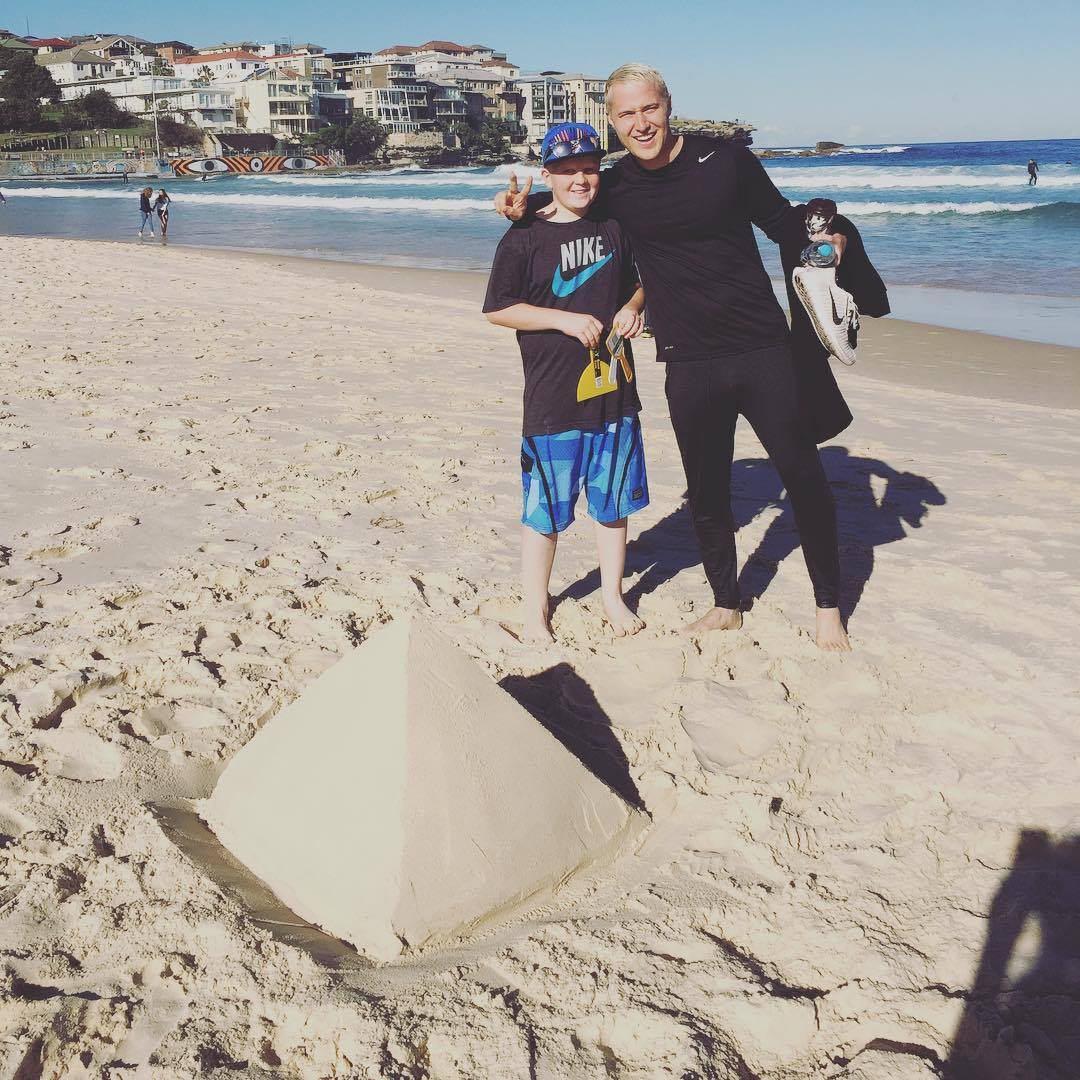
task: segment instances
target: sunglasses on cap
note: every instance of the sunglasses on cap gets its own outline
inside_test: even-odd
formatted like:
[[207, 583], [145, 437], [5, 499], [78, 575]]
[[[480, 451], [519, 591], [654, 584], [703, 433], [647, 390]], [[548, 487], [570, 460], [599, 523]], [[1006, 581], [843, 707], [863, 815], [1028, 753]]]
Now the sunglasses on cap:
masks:
[[598, 140], [588, 135], [584, 135], [572, 141], [557, 140], [548, 150], [544, 157], [544, 163], [580, 155], [595, 154], [602, 154], [603, 152]]

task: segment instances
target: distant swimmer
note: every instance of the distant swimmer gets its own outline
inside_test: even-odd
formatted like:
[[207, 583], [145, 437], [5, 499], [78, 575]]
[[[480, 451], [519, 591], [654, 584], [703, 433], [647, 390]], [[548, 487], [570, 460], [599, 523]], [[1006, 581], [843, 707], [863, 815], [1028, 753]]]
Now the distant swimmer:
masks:
[[159, 192], [155, 200], [153, 205], [158, 217], [161, 227], [161, 235], [163, 243], [167, 242], [167, 235], [169, 223], [169, 207], [171, 203], [171, 198], [163, 187]]
[[1027, 166], [1027, 169], [1029, 177], [1028, 186], [1036, 186], [1038, 182], [1038, 164], [1034, 159], [1030, 159]]

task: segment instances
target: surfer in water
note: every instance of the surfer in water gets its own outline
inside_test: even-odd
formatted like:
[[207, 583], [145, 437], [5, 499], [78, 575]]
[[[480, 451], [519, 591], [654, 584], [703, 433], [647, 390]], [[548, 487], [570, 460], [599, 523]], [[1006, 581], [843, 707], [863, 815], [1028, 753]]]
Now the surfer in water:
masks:
[[1036, 186], [1038, 182], [1038, 164], [1034, 159], [1030, 159], [1027, 166], [1027, 171], [1029, 176], [1028, 185], [1031, 186]]
[[[776, 299], [754, 239], [754, 224], [777, 244], [806, 246], [805, 217], [778, 192], [758, 159], [745, 147], [712, 137], [676, 134], [670, 129], [671, 97], [661, 73], [637, 63], [622, 65], [607, 80], [607, 114], [629, 154], [601, 176], [600, 200], [608, 214], [623, 227], [633, 244], [660, 360], [666, 363], [667, 404], [685, 470], [690, 510], [715, 606], [685, 629], [687, 633], [737, 629], [743, 625], [730, 490], [737, 416], [746, 416], [780, 475], [792, 505], [816, 602], [816, 642], [822, 649], [847, 651], [851, 647], [839, 608], [840, 581], [836, 513], [832, 494], [814, 440], [804, 426], [787, 321]], [[543, 206], [544, 196], [528, 198], [531, 180], [518, 192], [515, 180], [496, 197], [496, 210], [515, 221]], [[831, 242], [841, 258], [848, 240], [839, 216], [833, 233], [812, 237]]]

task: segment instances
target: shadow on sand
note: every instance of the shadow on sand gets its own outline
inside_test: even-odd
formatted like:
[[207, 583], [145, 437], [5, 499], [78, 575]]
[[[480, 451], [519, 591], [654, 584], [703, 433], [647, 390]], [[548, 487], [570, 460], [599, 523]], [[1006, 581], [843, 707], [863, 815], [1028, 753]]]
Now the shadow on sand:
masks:
[[591, 772], [632, 806], [640, 810], [646, 808], [631, 774], [625, 754], [612, 729], [611, 720], [599, 704], [590, 686], [565, 662], [532, 676], [506, 676], [498, 683]]
[[944, 1075], [951, 1080], [1076, 1080], [1080, 1075], [1080, 834], [1057, 840], [1042, 830], [1024, 830], [1019, 836], [1011, 869], [1003, 880], [991, 906], [985, 943], [977, 975], [956, 1033]]
[[[878, 459], [853, 456], [842, 446], [824, 446], [820, 455], [836, 498], [841, 558], [841, 610], [845, 620], [853, 613], [874, 570], [875, 548], [906, 538], [904, 527], [919, 528], [931, 507], [945, 505], [945, 497], [929, 478], [895, 469]], [[738, 580], [745, 610], [749, 610], [776, 577], [780, 563], [799, 549], [799, 539], [791, 508], [776, 470], [765, 457], [735, 460], [732, 472], [732, 510], [735, 529], [746, 527], [762, 513], [776, 508], [782, 511], [769, 524], [756, 550], [749, 556]], [[688, 509], [684, 504], [633, 540], [628, 547], [627, 569], [643, 575], [626, 594], [631, 606], [685, 570], [700, 565], [700, 557]], [[600, 588], [598, 569], [569, 585], [555, 601], [567, 598], [579, 599]], [[884, 485], [880, 501], [874, 490], [875, 478]]]

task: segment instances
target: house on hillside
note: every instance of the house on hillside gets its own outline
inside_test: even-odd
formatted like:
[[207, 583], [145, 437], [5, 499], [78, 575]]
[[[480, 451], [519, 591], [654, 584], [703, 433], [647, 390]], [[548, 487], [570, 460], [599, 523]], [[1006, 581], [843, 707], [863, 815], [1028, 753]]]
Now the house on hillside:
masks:
[[69, 89], [84, 80], [97, 80], [117, 74], [117, 66], [114, 62], [103, 57], [80, 46], [56, 52], [38, 53], [35, 58], [37, 64], [47, 67], [61, 90], [62, 96], [66, 101], [80, 94], [69, 92]]
[[180, 41], [167, 41], [154, 44], [155, 54], [171, 65], [179, 58], [193, 55], [195, 51], [194, 47]]
[[141, 39], [130, 36], [117, 35], [104, 37], [81, 43], [83, 49], [113, 63], [117, 73], [136, 75], [149, 74], [158, 58], [154, 52], [152, 44]]
[[215, 82], [240, 80], [266, 68], [266, 58], [255, 53], [244, 50], [200, 53], [177, 58], [173, 63], [174, 70], [178, 76], [194, 79], [202, 77], [204, 67], [209, 73], [209, 80]]
[[27, 41], [33, 46], [37, 53], [42, 54], [53, 52], [64, 51], [73, 48], [75, 43], [68, 39], [60, 38], [31, 38]]

